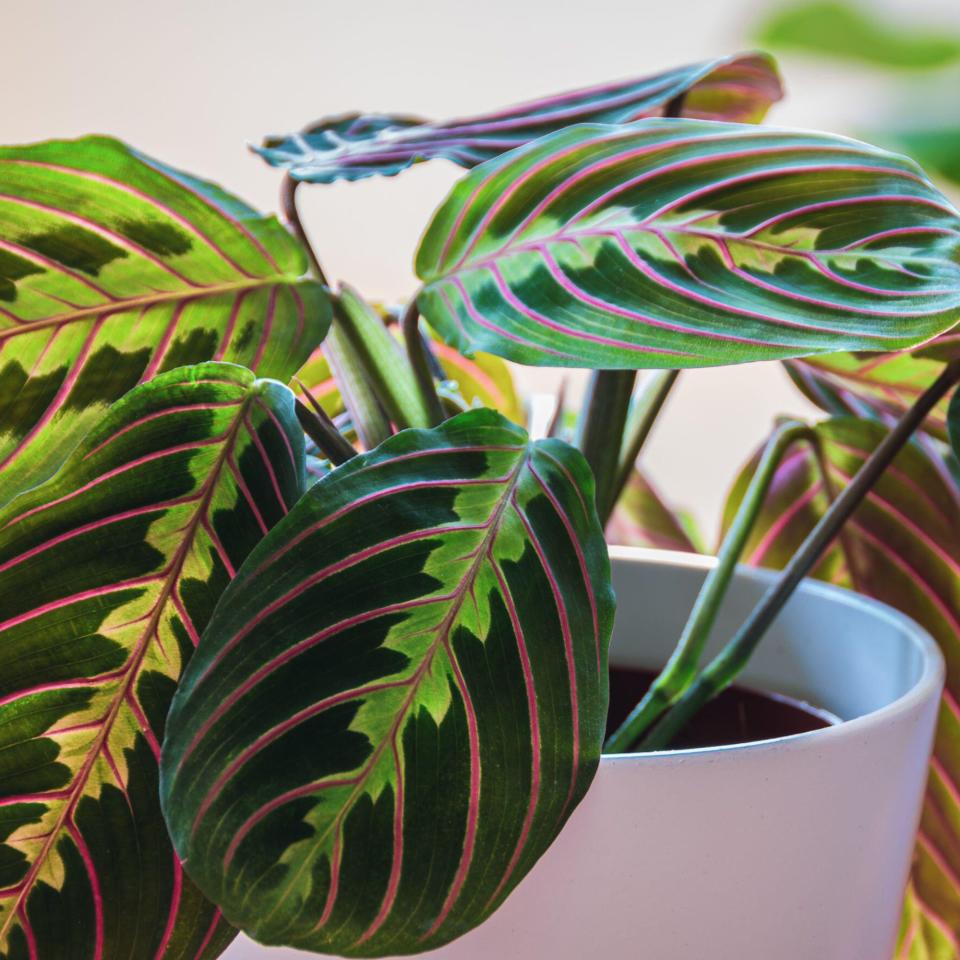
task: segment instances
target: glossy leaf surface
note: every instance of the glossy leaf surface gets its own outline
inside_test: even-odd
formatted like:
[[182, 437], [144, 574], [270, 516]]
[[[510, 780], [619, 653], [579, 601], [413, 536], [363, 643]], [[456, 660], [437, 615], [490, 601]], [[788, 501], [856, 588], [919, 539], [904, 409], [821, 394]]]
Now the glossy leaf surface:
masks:
[[200, 361], [225, 359], [285, 381], [303, 362], [328, 328], [329, 303], [318, 285], [301, 279], [306, 269], [305, 252], [274, 218], [262, 217], [214, 185], [167, 168], [113, 139], [91, 137], [0, 149], [0, 431], [0, 503], [51, 475], [87, 430], [101, 420], [108, 406], [137, 384], [165, 370]]
[[352, 114], [326, 119], [299, 134], [267, 138], [256, 151], [270, 164], [286, 169], [293, 178], [318, 183], [360, 179], [375, 175], [393, 176], [415, 163], [440, 157], [468, 168], [561, 128], [584, 122], [624, 123], [659, 115], [672, 103], [678, 102], [682, 115], [696, 118], [756, 122], [762, 119], [770, 105], [783, 95], [773, 59], [761, 54], [747, 54], [687, 66], [646, 78], [628, 80], [561, 94], [483, 115], [435, 123], [407, 116]]
[[[960, 492], [944, 466], [939, 445], [923, 437], [902, 452], [846, 526], [842, 540], [828, 553], [817, 574], [896, 606], [922, 624], [938, 641], [947, 661], [947, 681], [912, 876], [902, 957], [954, 957], [960, 938], [960, 726]], [[747, 563], [781, 568], [829, 503], [810, 454], [802, 448], [783, 463], [744, 556]], [[882, 423], [840, 417], [817, 426], [834, 489], [843, 488], [888, 431]], [[730, 517], [746, 481], [741, 477], [726, 510]]]
[[557, 440], [530, 443], [524, 431], [487, 409], [461, 414], [432, 431], [404, 431], [320, 480], [248, 560], [218, 608], [173, 703], [164, 747], [162, 797], [174, 841], [196, 882], [236, 924], [261, 941], [351, 956], [381, 956], [425, 951], [466, 932], [490, 914], [543, 853], [587, 789], [599, 760], [607, 703], [607, 652], [613, 609], [606, 550], [593, 506], [592, 478], [580, 454]]
[[303, 443], [288, 390], [234, 365], [210, 363], [165, 373], [127, 395], [79, 445], [53, 480], [20, 496], [0, 512], [0, 958], [13, 960], [213, 960], [234, 934], [184, 874], [168, 837], [159, 806], [158, 759], [167, 708], [179, 676], [219, 596], [249, 551], [298, 498], [303, 485]]
[[415, 268], [425, 284], [418, 298], [422, 313], [447, 342], [465, 351], [481, 349], [524, 363], [603, 368], [708, 366], [849, 350], [891, 350], [918, 344], [953, 326], [960, 317], [960, 215], [911, 162], [849, 139], [822, 134], [676, 119], [642, 121], [627, 127], [583, 126], [558, 133], [478, 167], [461, 180], [438, 211], [422, 239]]

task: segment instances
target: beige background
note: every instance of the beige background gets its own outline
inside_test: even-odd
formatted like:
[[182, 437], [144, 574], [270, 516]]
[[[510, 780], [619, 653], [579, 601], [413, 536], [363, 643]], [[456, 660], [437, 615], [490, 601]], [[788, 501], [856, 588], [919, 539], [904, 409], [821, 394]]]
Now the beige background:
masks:
[[[274, 210], [278, 176], [243, 148], [266, 133], [290, 131], [321, 115], [355, 109], [410, 112], [436, 118], [482, 110], [570, 87], [633, 75], [741, 49], [758, 12], [771, 4], [757, 0], [437, 0], [215, 2], [104, 0], [3, 0], [2, 138], [10, 143], [90, 132], [111, 133], [174, 165], [219, 181], [255, 205]], [[774, 364], [686, 373], [648, 449], [647, 464], [669, 500], [689, 506], [711, 531], [733, 472], [768, 429], [775, 413], [810, 411]], [[348, 279], [373, 297], [400, 298], [413, 292], [412, 258], [417, 239], [432, 210], [459, 174], [456, 168], [437, 161], [414, 169], [395, 181], [380, 179], [306, 191], [305, 216], [331, 277]], [[891, 93], [891, 80], [882, 75], [783, 58], [790, 99], [773, 113], [774, 122], [846, 131]], [[889, 7], [960, 26], [957, 0], [869, 0], [877, 10]], [[527, 387], [556, 381], [542, 372], [522, 372]]]

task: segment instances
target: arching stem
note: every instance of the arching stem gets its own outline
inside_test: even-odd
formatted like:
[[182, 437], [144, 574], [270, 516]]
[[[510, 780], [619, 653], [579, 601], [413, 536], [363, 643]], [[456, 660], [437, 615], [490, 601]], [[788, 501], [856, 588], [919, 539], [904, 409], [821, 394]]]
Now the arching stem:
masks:
[[816, 565], [845, 523], [860, 505], [894, 459], [936, 404], [960, 379], [960, 360], [947, 365], [939, 377], [902, 416], [892, 430], [877, 447], [807, 537], [797, 552], [736, 634], [659, 723], [641, 743], [641, 749], [654, 750], [666, 748], [701, 707], [731, 683], [743, 668], [770, 626], [802, 580]]
[[719, 552], [717, 562], [705, 580], [677, 646], [668, 662], [637, 706], [605, 744], [605, 752], [626, 752], [645, 733], [688, 687], [693, 680], [734, 570], [756, 521], [778, 468], [784, 457], [796, 442], [811, 440], [813, 432], [808, 425], [795, 421], [787, 421], [779, 426], [768, 442]]

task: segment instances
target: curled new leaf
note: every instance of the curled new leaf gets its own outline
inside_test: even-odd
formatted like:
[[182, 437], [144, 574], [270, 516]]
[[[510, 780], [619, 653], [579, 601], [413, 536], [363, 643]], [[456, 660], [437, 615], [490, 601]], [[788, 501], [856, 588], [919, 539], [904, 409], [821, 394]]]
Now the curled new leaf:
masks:
[[425, 952], [469, 930], [493, 912], [553, 840], [591, 781], [600, 754], [607, 703], [607, 650], [614, 608], [606, 552], [593, 504], [593, 481], [580, 454], [556, 439], [531, 443], [524, 431], [487, 409], [460, 414], [434, 431], [406, 430], [321, 479], [251, 556], [218, 607], [174, 700], [164, 745], [161, 796], [173, 839], [191, 875], [231, 921], [262, 941], [352, 957]]
[[53, 480], [16, 498], [0, 515], [0, 956], [14, 960], [213, 960], [234, 933], [183, 873], [165, 830], [158, 797], [158, 759], [167, 708], [180, 674], [220, 594], [250, 549], [296, 500], [304, 486], [303, 445], [289, 390], [233, 365], [212, 363], [168, 372], [129, 393], [83, 441]]
[[660, 115], [672, 105], [687, 117], [757, 122], [763, 118], [769, 106], [783, 95], [773, 59], [763, 54], [746, 54], [687, 66], [646, 78], [629, 80], [562, 94], [483, 115], [442, 122], [432, 122], [407, 116], [354, 114], [326, 119], [298, 134], [267, 138], [256, 151], [271, 165], [285, 168], [294, 179], [319, 183], [359, 179], [375, 175], [393, 176], [419, 161], [443, 158], [468, 168], [559, 129], [583, 122], [623, 123]]
[[0, 504], [51, 475], [87, 430], [102, 419], [108, 406], [137, 384], [165, 370], [200, 361], [223, 360], [240, 363], [265, 376], [287, 379], [322, 339], [331, 315], [328, 300], [318, 285], [304, 280], [306, 253], [274, 218], [262, 217], [219, 188], [166, 167], [112, 139], [89, 137], [0, 149], [0, 455]]
[[[817, 575], [853, 588], [895, 606], [922, 624], [939, 642], [947, 663], [947, 680], [909, 892], [904, 958], [909, 950], [954, 940], [960, 917], [960, 706], [960, 493], [945, 468], [937, 442], [922, 437], [903, 450], [844, 528], [842, 537], [824, 559]], [[811, 452], [803, 447], [783, 461], [745, 553], [746, 563], [782, 568], [827, 507], [831, 499]], [[825, 421], [815, 427], [827, 469], [827, 485], [836, 491], [846, 485], [889, 431], [883, 423], [846, 417]], [[727, 508], [727, 517], [732, 516], [747, 479], [741, 475]]]
[[647, 120], [625, 127], [583, 125], [557, 133], [481, 165], [460, 181], [440, 208], [421, 241], [415, 269], [425, 284], [419, 296], [420, 311], [448, 342], [463, 350], [483, 349], [523, 363], [602, 368], [706, 366], [852, 350], [890, 350], [917, 345], [952, 327], [960, 317], [960, 215], [912, 162], [858, 142], [824, 134], [679, 119]]

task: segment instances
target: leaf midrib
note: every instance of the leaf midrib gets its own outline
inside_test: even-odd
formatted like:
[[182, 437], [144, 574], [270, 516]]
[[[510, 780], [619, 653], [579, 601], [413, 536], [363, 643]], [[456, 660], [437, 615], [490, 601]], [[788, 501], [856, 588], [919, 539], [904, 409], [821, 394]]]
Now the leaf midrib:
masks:
[[[507, 481], [504, 493], [489, 523], [488, 529], [477, 548], [477, 555], [466, 575], [462, 579], [450, 609], [436, 629], [436, 638], [413, 677], [410, 691], [398, 710], [388, 735], [378, 745], [358, 776], [356, 785], [332, 822], [311, 844], [311, 855], [325, 842], [335, 828], [339, 830], [340, 822], [364, 790], [367, 781], [379, 762], [387, 745], [392, 744], [404, 719], [415, 700], [421, 682], [438, 651], [445, 646], [448, 634], [481, 567], [487, 560], [487, 551], [499, 532], [500, 523], [518, 484], [524, 468], [530, 459], [530, 444]], [[310, 856], [303, 856], [300, 865], [290, 879], [284, 892], [278, 899], [272, 910], [264, 918], [265, 924], [284, 903], [310, 860]]]
[[18, 892], [0, 929], [0, 944], [4, 943], [20, 910], [29, 898], [39, 874], [51, 851], [73, 815], [97, 761], [150, 647], [150, 639], [156, 631], [161, 616], [172, 594], [203, 518], [243, 422], [245, 411], [253, 396], [251, 383], [238, 410], [235, 422], [224, 437], [224, 446], [202, 487], [198, 498], [198, 505], [187, 531], [170, 564], [168, 575], [149, 619], [142, 632], [140, 640], [130, 659], [125, 678], [121, 681], [97, 739], [91, 746], [85, 761], [65, 799], [62, 812], [47, 836], [45, 843], [26, 876], [21, 882]]
[[204, 287], [186, 291], [182, 290], [154, 294], [146, 296], [114, 301], [75, 310], [68, 313], [38, 320], [24, 320], [5, 330], [0, 330], [0, 343], [7, 339], [41, 329], [63, 326], [70, 323], [96, 316], [122, 312], [139, 307], [147, 308], [160, 303], [183, 302], [211, 297], [222, 294], [280, 285], [294, 286], [306, 279], [283, 273], [266, 277], [246, 279], [242, 281]]

